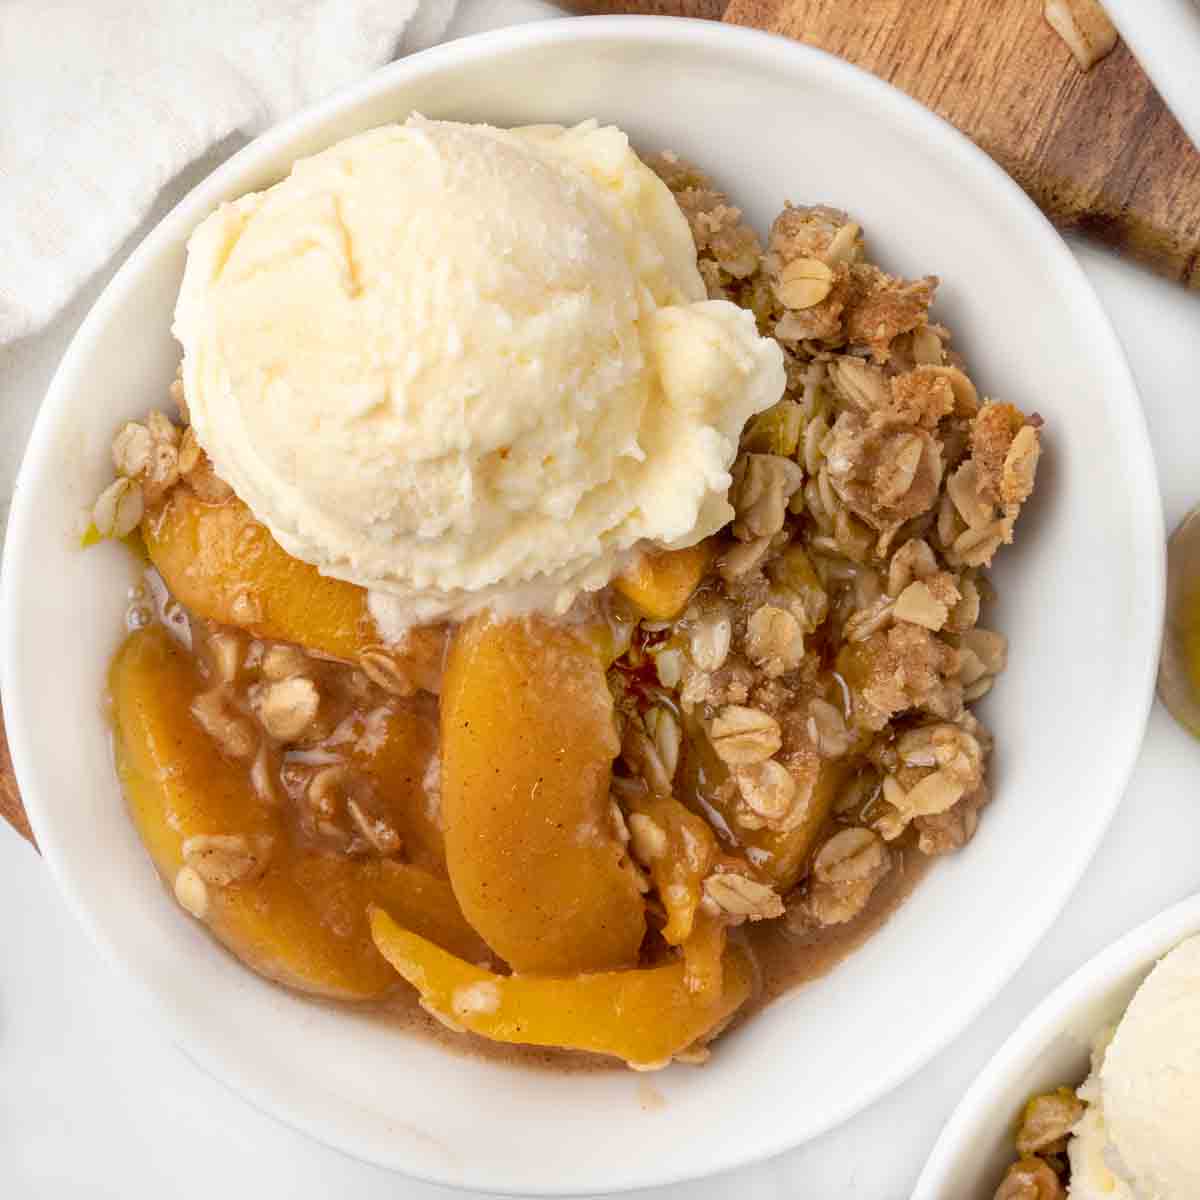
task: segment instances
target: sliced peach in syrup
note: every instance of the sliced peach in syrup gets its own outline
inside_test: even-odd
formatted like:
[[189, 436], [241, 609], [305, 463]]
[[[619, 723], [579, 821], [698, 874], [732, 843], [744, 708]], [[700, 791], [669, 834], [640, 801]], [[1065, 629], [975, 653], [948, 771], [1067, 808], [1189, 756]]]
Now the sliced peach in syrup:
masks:
[[[340, 659], [354, 662], [371, 651], [380, 655], [379, 636], [367, 607], [367, 592], [356, 585], [321, 575], [316, 568], [287, 554], [244, 504], [235, 499], [213, 504], [203, 501], [185, 487], [173, 489], [161, 510], [145, 518], [141, 528], [147, 551], [174, 598], [195, 615], [246, 630], [257, 637], [291, 642]], [[447, 634], [441, 625], [413, 629], [401, 648], [389, 648], [386, 656], [415, 687], [436, 692]]]
[[146, 518], [142, 528], [147, 551], [174, 598], [195, 615], [246, 629], [255, 636], [292, 642], [350, 661], [373, 639], [364, 588], [322, 576], [314, 567], [288, 555], [244, 504], [234, 499], [218, 504], [205, 503], [184, 487], [172, 491], [161, 511]]
[[824, 762], [820, 768], [820, 773], [806, 805], [798, 819], [785, 830], [737, 830], [738, 843], [755, 864], [758, 877], [782, 894], [797, 884], [807, 872], [821, 836], [828, 828], [838, 791], [847, 774], [844, 765], [837, 762]]
[[110, 673], [119, 772], [134, 822], [156, 867], [168, 882], [176, 881], [185, 862], [184, 843], [196, 838], [234, 839], [252, 848], [263, 860], [262, 870], [227, 886], [205, 885], [189, 898], [216, 936], [255, 971], [302, 990], [333, 997], [360, 999], [376, 996], [390, 989], [395, 977], [372, 945], [366, 917], [368, 905], [382, 903], [413, 928], [472, 961], [488, 952], [463, 918], [448, 883], [420, 867], [384, 860], [355, 860], [294, 845], [284, 828], [280, 809], [260, 798], [250, 783], [246, 766], [226, 759], [188, 711], [203, 685], [191, 660], [160, 627], [151, 627], [131, 635], [118, 652]]
[[480, 616], [459, 627], [449, 649], [441, 697], [441, 803], [450, 878], [465, 916], [488, 944], [518, 972], [560, 974], [625, 967], [636, 962], [645, 930], [644, 905], [611, 824], [609, 791], [612, 761], [618, 751], [612, 701], [599, 653], [586, 636], [541, 620], [499, 622]]
[[[748, 828], [740, 824], [736, 792], [722, 785], [728, 781], [730, 771], [714, 752], [702, 729], [693, 725], [685, 742], [685, 754], [681, 772], [681, 797], [688, 806], [716, 819], [728, 832], [726, 847], [745, 855], [753, 864], [753, 875], [782, 894], [797, 884], [805, 875], [822, 834], [828, 827], [837, 794], [850, 769], [844, 761], [822, 761], [815, 764], [816, 778], [806, 801], [795, 818], [786, 829]], [[797, 786], [805, 786], [802, 777]]]
[[[635, 849], [641, 850], [667, 918], [660, 935], [667, 944], [682, 947], [686, 984], [691, 991], [716, 997], [722, 985], [722, 961], [726, 940], [726, 922], [699, 907], [703, 898], [703, 882], [719, 861], [746, 875], [755, 874], [749, 864], [721, 851], [710, 825], [671, 796], [645, 795], [632, 800], [628, 819]], [[653, 834], [641, 823], [644, 818], [652, 822]]]
[[750, 995], [753, 969], [744, 949], [731, 945], [722, 957], [722, 987], [695, 991], [687, 987], [685, 963], [680, 959], [662, 966], [576, 975], [564, 978], [497, 975], [465, 962], [398, 924], [386, 911], [375, 907], [369, 917], [375, 944], [396, 970], [420, 992], [425, 1006], [449, 1021], [493, 1041], [574, 1049], [615, 1056], [636, 1067], [657, 1067], [718, 1029]]
[[711, 539], [684, 549], [644, 553], [638, 557], [613, 582], [615, 589], [632, 603], [644, 617], [654, 620], [673, 620], [683, 612], [701, 580], [711, 565], [716, 553], [715, 543]]
[[638, 824], [639, 818], [645, 818], [665, 836], [665, 841], [650, 858], [648, 868], [668, 918], [662, 932], [663, 939], [670, 945], [683, 945], [692, 934], [697, 909], [702, 898], [702, 884], [718, 857], [717, 842], [709, 824], [670, 796], [643, 796], [631, 802], [630, 824], [636, 845], [645, 836]]

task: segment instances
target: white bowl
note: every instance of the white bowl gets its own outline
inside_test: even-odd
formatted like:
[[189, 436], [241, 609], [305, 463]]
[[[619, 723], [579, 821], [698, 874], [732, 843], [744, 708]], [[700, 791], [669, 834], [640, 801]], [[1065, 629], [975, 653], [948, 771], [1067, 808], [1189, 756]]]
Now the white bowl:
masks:
[[1079, 1086], [1088, 1074], [1091, 1043], [1100, 1030], [1120, 1019], [1134, 993], [1156, 962], [1179, 942], [1200, 931], [1200, 893], [1166, 910], [1113, 943], [1055, 989], [1025, 1020], [1006, 1041], [961, 1100], [938, 1139], [910, 1200], [961, 1200], [966, 1197], [989, 1200], [1014, 1156], [1012, 1134], [1020, 1109], [1031, 1096], [1062, 1086]]
[[1200, 4], [1195, 0], [1105, 0], [1106, 10], [1162, 97], [1193, 142], [1200, 148], [1200, 85], [1197, 80], [1200, 69]]
[[[148, 1010], [197, 1063], [262, 1108], [355, 1156], [432, 1180], [496, 1191], [584, 1193], [652, 1185], [706, 1174], [774, 1154], [828, 1129], [902, 1081], [957, 1034], [1016, 969], [1059, 912], [1109, 822], [1134, 762], [1151, 698], [1164, 580], [1160, 504], [1140, 406], [1122, 351], [1090, 287], [1058, 236], [1013, 183], [965, 138], [887, 85], [827, 55], [765, 34], [669, 19], [609, 18], [526, 26], [447, 45], [395, 65], [259, 139], [208, 178], [142, 243], [100, 299], [66, 355], [39, 417], [12, 505], [3, 587], [3, 685], [11, 751], [36, 835], [64, 898]], [[219, 202], [280, 178], [295, 157], [415, 109], [433, 116], [508, 124], [599, 117], [622, 124], [645, 147], [670, 147], [709, 166], [764, 228], [786, 198], [831, 201], [862, 218], [875, 251], [896, 272], [942, 274], [941, 307], [982, 386], [1046, 416], [1048, 441], [1040, 492], [999, 572], [998, 625], [1012, 635], [1011, 667], [985, 708], [997, 735], [996, 797], [972, 846], [938, 866], [882, 933], [828, 977], [786, 997], [723, 1042], [707, 1069], [674, 1068], [652, 1080], [666, 1103], [642, 1112], [645, 1081], [625, 1072], [556, 1077], [469, 1059], [393, 1032], [371, 1017], [317, 1005], [259, 981], [207, 938], [161, 888], [127, 819], [112, 771], [102, 701], [106, 663], [119, 638], [130, 565], [117, 547], [76, 550], [80, 513], [107, 479], [109, 441], [116, 424], [162, 402], [177, 359], [168, 327], [190, 229]]]

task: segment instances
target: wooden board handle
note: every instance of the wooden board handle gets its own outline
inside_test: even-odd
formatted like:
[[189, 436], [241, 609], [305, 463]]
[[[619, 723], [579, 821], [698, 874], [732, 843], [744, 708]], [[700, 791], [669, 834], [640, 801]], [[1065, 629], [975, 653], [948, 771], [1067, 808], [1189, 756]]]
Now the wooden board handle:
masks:
[[3, 710], [0, 706], [0, 816], [11, 824], [18, 833], [36, 845], [18, 790], [9, 752], [3, 718]]

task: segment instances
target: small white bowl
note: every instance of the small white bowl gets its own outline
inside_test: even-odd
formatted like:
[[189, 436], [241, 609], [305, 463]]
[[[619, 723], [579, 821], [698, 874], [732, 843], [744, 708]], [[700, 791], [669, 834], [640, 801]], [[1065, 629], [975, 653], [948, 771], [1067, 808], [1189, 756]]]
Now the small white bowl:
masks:
[[1106, 10], [1162, 97], [1193, 142], [1200, 148], [1200, 4], [1195, 0], [1105, 0]]
[[1079, 1086], [1088, 1075], [1091, 1044], [1101, 1029], [1120, 1020], [1134, 993], [1158, 960], [1178, 943], [1200, 931], [1200, 893], [1166, 910], [1113, 943], [1055, 989], [1006, 1041], [962, 1099], [938, 1139], [910, 1200], [989, 1200], [1014, 1156], [1012, 1133], [1020, 1111], [1029, 1097], [1062, 1086]]
[[[837, 1124], [906, 1078], [956, 1035], [1006, 981], [1056, 917], [1107, 826], [1135, 761], [1152, 692], [1161, 617], [1164, 560], [1160, 505], [1142, 414], [1124, 356], [1094, 293], [1056, 233], [1010, 179], [967, 139], [892, 88], [834, 58], [784, 39], [710, 23], [641, 17], [533, 24], [447, 45], [394, 65], [262, 137], [205, 180], [139, 247], [101, 297], [66, 355], [39, 416], [12, 504], [3, 585], [3, 691], [12, 754], [37, 839], [64, 898], [144, 1006], [199, 1065], [268, 1112], [355, 1156], [442, 1183], [521, 1193], [590, 1193], [666, 1183], [726, 1169], [782, 1151]], [[1011, 665], [984, 710], [997, 735], [994, 799], [970, 848], [938, 865], [882, 932], [829, 976], [784, 998], [721, 1043], [706, 1069], [676, 1067], [649, 1080], [663, 1104], [645, 1104], [647, 1081], [625, 1072], [556, 1077], [454, 1055], [365, 1015], [314, 1004], [259, 980], [216, 946], [161, 888], [128, 821], [112, 770], [102, 700], [107, 661], [119, 639], [130, 567], [118, 547], [77, 550], [80, 516], [109, 476], [108, 443], [117, 424], [163, 402], [178, 356], [168, 329], [190, 230], [220, 201], [276, 181], [296, 157], [416, 109], [431, 116], [508, 124], [600, 118], [623, 125], [646, 148], [671, 148], [709, 167], [764, 230], [785, 199], [833, 202], [861, 218], [874, 252], [895, 272], [943, 276], [939, 305], [982, 388], [1045, 415], [1048, 435], [1038, 495], [998, 571], [997, 625], [1012, 636]]]

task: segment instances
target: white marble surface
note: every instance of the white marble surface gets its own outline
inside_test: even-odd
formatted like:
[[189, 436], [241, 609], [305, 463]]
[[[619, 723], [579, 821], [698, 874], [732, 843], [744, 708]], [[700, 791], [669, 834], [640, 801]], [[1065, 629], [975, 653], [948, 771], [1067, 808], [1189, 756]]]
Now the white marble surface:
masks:
[[[35, 853], [6, 828], [0, 832], [0, 1020], [0, 1196], [41, 1200], [83, 1196], [129, 1200], [166, 1195], [178, 1200], [262, 1194], [304, 1200], [350, 1195], [357, 1200], [430, 1200], [457, 1195], [353, 1162], [273, 1122], [206, 1077], [144, 1021], [60, 903]], [[1142, 920], [1200, 888], [1200, 745], [1188, 740], [1156, 706], [1134, 778], [1113, 827], [1060, 921], [979, 1021], [908, 1084], [829, 1135], [771, 1162], [716, 1180], [647, 1194], [658, 1200], [797, 1197], [806, 1200], [903, 1200], [957, 1097], [1008, 1033], [1043, 995], [1095, 951]], [[1118, 329], [1141, 387], [1161, 478], [1167, 522], [1173, 525], [1200, 493], [1200, 297], [1177, 290], [1091, 247], [1074, 247]], [[0, 351], [0, 498], [6, 500], [36, 405], [63, 350], [104, 280], [98, 280], [46, 334]], [[461, 32], [544, 12], [549, 6], [525, 0], [467, 0], [457, 26]], [[1013, 848], [1013, 888], [1032, 886], [1022, 873], [1018, 846]], [[937, 996], [930, 996], [930, 1020], [937, 1020]]]

